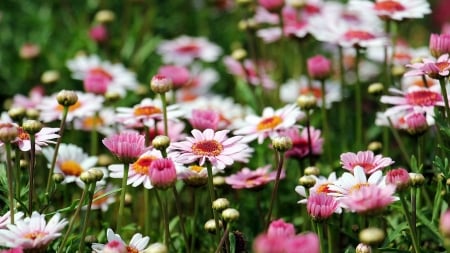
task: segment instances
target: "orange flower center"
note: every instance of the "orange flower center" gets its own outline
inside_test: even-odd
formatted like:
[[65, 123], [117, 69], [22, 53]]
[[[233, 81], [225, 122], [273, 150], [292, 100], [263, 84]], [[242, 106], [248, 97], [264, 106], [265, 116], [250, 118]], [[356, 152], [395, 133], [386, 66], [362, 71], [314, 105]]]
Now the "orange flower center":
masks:
[[104, 124], [104, 122], [101, 117], [97, 116], [87, 116], [89, 117], [85, 117], [83, 121], [83, 127], [87, 129], [92, 129], [96, 126], [100, 126]]
[[260, 131], [268, 129], [273, 129], [277, 126], [283, 121], [281, 117], [277, 116], [272, 116], [274, 117], [271, 117], [264, 119], [258, 123], [257, 127], [256, 127], [258, 131]]
[[310, 87], [304, 87], [300, 89], [299, 94], [302, 95], [306, 95], [311, 94], [315, 97], [320, 99], [322, 95], [322, 91], [321, 88], [314, 87], [308, 88]]
[[370, 185], [369, 183], [359, 183], [357, 184], [356, 184], [350, 188], [349, 193], [352, 193], [359, 190], [360, 189], [364, 187], [366, 187]]
[[38, 239], [43, 237], [48, 234], [46, 233], [41, 231], [38, 231], [34, 232], [28, 233], [24, 235], [23, 236], [23, 237], [29, 239], [33, 240]]
[[83, 172], [83, 168], [80, 165], [80, 164], [75, 161], [71, 160], [69, 160], [61, 163], [60, 166], [61, 171], [66, 175], [78, 176]]
[[[71, 107], [70, 105], [68, 111], [70, 112], [74, 111], [82, 106], [82, 105], [79, 100], [73, 105]], [[59, 104], [58, 104], [56, 109], [61, 112], [63, 111], [64, 107], [65, 106], [63, 106]]]
[[384, 11], [392, 13], [394, 12], [401, 11], [405, 10], [405, 7], [403, 5], [396, 1], [390, 0], [387, 0], [383, 1], [379, 1], [375, 3], [374, 9], [378, 11]]
[[141, 106], [134, 109], [134, 115], [137, 116], [150, 116], [154, 114], [158, 114], [162, 112], [160, 108], [154, 106], [148, 105], [150, 106]]
[[137, 173], [142, 175], [146, 175], [149, 173], [149, 169], [153, 161], [157, 159], [157, 157], [153, 156], [141, 156], [137, 161], [132, 164], [132, 169]]
[[193, 153], [200, 156], [216, 156], [220, 154], [222, 152], [223, 148], [222, 144], [215, 140], [205, 140], [193, 144], [192, 149]]
[[320, 185], [319, 185], [316, 190], [317, 193], [328, 193], [332, 192], [329, 188], [329, 183], [324, 183]]
[[358, 166], [362, 167], [365, 170], [363, 171], [368, 171], [373, 169], [374, 167], [373, 163], [363, 162], [359, 163], [353, 164], [353, 167]]
[[406, 94], [406, 99], [408, 104], [414, 105], [425, 106], [432, 106], [436, 104], [436, 102], [438, 102], [442, 101], [442, 99], [441, 95], [435, 92], [430, 91], [426, 90], [419, 90], [421, 91], [417, 91]]
[[203, 170], [204, 167], [199, 166], [195, 165], [191, 165], [193, 166], [189, 166], [189, 169], [194, 172], [199, 173]]
[[135, 248], [130, 246], [126, 246], [126, 249], [128, 253], [139, 253], [138, 249]]
[[29, 134], [24, 131], [22, 127], [19, 127], [18, 130], [18, 138], [22, 140], [29, 140], [30, 138]]
[[413, 81], [413, 85], [415, 86], [422, 87], [430, 87], [434, 85], [434, 82], [431, 80], [427, 78], [425, 79], [426, 85], [422, 79], [416, 79]]
[[440, 72], [443, 71], [444, 71], [450, 67], [450, 63], [448, 62], [436, 62], [435, 64], [438, 68]]

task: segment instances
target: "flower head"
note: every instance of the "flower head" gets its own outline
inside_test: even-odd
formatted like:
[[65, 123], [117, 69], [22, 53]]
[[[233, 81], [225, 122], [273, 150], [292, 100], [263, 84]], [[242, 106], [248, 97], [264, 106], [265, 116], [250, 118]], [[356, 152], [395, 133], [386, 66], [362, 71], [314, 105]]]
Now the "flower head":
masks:
[[145, 142], [145, 137], [135, 132], [122, 132], [124, 133], [117, 134], [104, 138], [102, 142], [109, 150], [114, 155], [121, 161], [124, 163], [130, 163], [135, 161], [142, 154], [146, 151]]
[[[115, 234], [113, 230], [109, 228], [108, 228], [106, 233], [108, 242], [107, 244], [114, 241], [118, 242], [121, 244], [125, 245], [126, 251], [127, 252], [136, 252], [140, 253], [144, 251], [147, 246], [150, 239], [148, 236], [143, 237], [142, 234], [138, 233], [133, 235], [131, 240], [129, 244], [126, 244], [123, 240], [119, 234]], [[92, 246], [92, 250], [97, 253], [101, 253], [105, 247], [107, 245], [98, 243], [93, 243]]]
[[369, 184], [371, 185], [364, 185], [354, 190], [349, 194], [341, 199], [340, 200], [344, 206], [352, 212], [356, 212], [362, 214], [367, 214], [376, 213], [384, 208], [396, 200], [398, 199], [393, 196], [395, 192], [395, 185], [387, 185], [383, 187], [383, 188], [377, 185]]
[[318, 55], [313, 57], [312, 57], [307, 60], [307, 67], [309, 76], [314, 79], [319, 80], [323, 80], [329, 77], [331, 73], [331, 61], [323, 56], [322, 55]]
[[[35, 134], [35, 148], [38, 152], [39, 151], [43, 148], [40, 147], [46, 146], [49, 144], [53, 144], [57, 143], [52, 139], [56, 139], [60, 137], [57, 133], [60, 129], [59, 128], [55, 128], [43, 127], [40, 131]], [[29, 151], [31, 148], [31, 143], [29, 134], [24, 131], [22, 127], [19, 127], [18, 130], [19, 130], [19, 134], [16, 142], [18, 145], [20, 150], [25, 151]]]
[[405, 76], [409, 76], [426, 75], [434, 79], [442, 79], [448, 77], [450, 73], [450, 58], [448, 53], [439, 56], [436, 60], [428, 58], [423, 58], [421, 63], [408, 64], [407, 67], [411, 68], [411, 70], [405, 73]]
[[188, 83], [191, 79], [189, 70], [186, 67], [173, 65], [167, 65], [160, 67], [158, 70], [158, 74], [162, 75], [170, 79], [171, 79], [172, 83], [174, 89], [182, 88], [183, 86], [188, 85]]
[[361, 11], [369, 12], [373, 12], [382, 19], [387, 20], [394, 20], [398, 21], [406, 19], [423, 18], [427, 14], [431, 13], [430, 5], [427, 1], [423, 0], [377, 0], [373, 2], [361, 0], [352, 0], [349, 4], [351, 8], [354, 8]]
[[311, 194], [308, 199], [307, 204], [307, 210], [309, 215], [315, 220], [324, 220], [329, 218], [336, 210], [339, 206], [338, 202], [335, 197], [328, 195], [325, 193], [320, 193], [318, 194]]
[[[258, 168], [255, 170], [251, 170], [248, 168], [244, 168], [240, 171], [235, 174], [229, 176], [225, 178], [225, 182], [230, 185], [231, 185], [233, 189], [241, 189], [245, 188], [249, 189], [262, 187], [268, 183], [275, 180], [276, 176], [276, 171], [269, 172], [271, 165], [266, 165], [266, 166]], [[283, 169], [280, 179], [285, 177], [285, 173]]]
[[283, 219], [279, 219], [271, 222], [267, 231], [267, 235], [270, 236], [275, 237], [279, 236], [284, 237], [294, 237], [295, 235], [295, 230], [294, 225], [290, 223], [286, 223]]
[[[301, 131], [295, 127], [291, 127], [282, 132], [283, 134], [291, 138], [293, 144], [292, 148], [284, 153], [288, 157], [294, 157], [300, 159], [307, 156], [310, 153], [308, 139], [308, 129], [304, 127]], [[323, 139], [321, 136], [321, 131], [314, 128], [315, 127], [310, 127], [309, 132], [311, 143], [311, 151], [312, 155], [318, 155], [322, 154], [323, 148]]]
[[217, 130], [219, 126], [220, 118], [220, 117], [219, 113], [213, 110], [208, 110], [194, 109], [193, 111], [192, 109], [192, 114], [190, 120], [190, 122], [193, 128], [197, 129], [202, 131], [208, 128], [215, 130]]
[[348, 152], [341, 154], [340, 159], [341, 157], [341, 163], [344, 169], [351, 171], [353, 171], [356, 166], [363, 168], [366, 174], [371, 174], [378, 170], [380, 170], [394, 163], [391, 158], [387, 157], [382, 157], [382, 155], [374, 155], [373, 151], [360, 151], [357, 153]]
[[431, 54], [435, 57], [438, 57], [444, 54], [449, 54], [450, 52], [450, 34], [431, 34], [430, 37], [429, 46]]
[[150, 166], [150, 179], [153, 185], [157, 188], [167, 188], [171, 186], [175, 183], [177, 179], [177, 175], [175, 166], [174, 162], [170, 159], [166, 158], [161, 158], [153, 161]]
[[409, 174], [407, 170], [403, 168], [399, 168], [388, 171], [386, 175], [386, 184], [390, 184], [395, 186], [397, 190], [402, 190], [408, 187], [409, 186], [410, 178]]

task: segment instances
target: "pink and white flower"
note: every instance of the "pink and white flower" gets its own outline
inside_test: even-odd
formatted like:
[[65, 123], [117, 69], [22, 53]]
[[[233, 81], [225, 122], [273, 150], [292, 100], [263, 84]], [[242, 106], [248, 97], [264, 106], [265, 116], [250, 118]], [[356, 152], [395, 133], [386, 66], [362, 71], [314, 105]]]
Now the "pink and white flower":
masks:
[[358, 151], [356, 154], [351, 152], [347, 152], [340, 155], [341, 164], [344, 169], [348, 170], [353, 172], [356, 167], [363, 168], [366, 174], [371, 174], [375, 172], [383, 169], [393, 164], [394, 162], [390, 157], [384, 157], [380, 154], [376, 155], [371, 151]]
[[272, 137], [277, 136], [279, 131], [283, 131], [295, 125], [297, 121], [303, 117], [304, 113], [294, 104], [289, 104], [276, 110], [271, 107], [266, 107], [263, 111], [261, 116], [253, 115], [248, 115], [245, 119], [246, 124], [248, 125], [236, 130], [234, 134], [245, 135], [246, 141], [252, 141], [257, 139], [259, 144], [263, 143], [264, 139], [268, 137]]
[[[11, 218], [10, 211], [7, 211], [4, 215], [0, 216], [0, 229], [2, 229], [6, 228], [8, 224], [11, 224]], [[16, 223], [19, 219], [20, 221], [24, 215], [24, 213], [22, 212], [15, 212], [14, 215], [14, 220]]]
[[[252, 60], [246, 59], [241, 63], [229, 56], [225, 56], [223, 61], [229, 73], [239, 78], [244, 80], [249, 83], [256, 86], [260, 85], [266, 89], [274, 89], [276, 86], [274, 81], [270, 77], [267, 72], [264, 62], [257, 62], [256, 64]], [[258, 72], [256, 71], [256, 67], [258, 67]]]
[[[142, 234], [138, 233], [134, 234], [128, 244], [125, 243], [119, 234], [115, 234], [113, 230], [109, 228], [108, 227], [106, 235], [108, 242], [117, 241], [126, 246], [127, 251], [130, 252], [134, 252], [143, 253], [147, 246], [149, 242], [150, 238], [147, 236], [143, 237]], [[99, 253], [103, 252], [103, 250], [105, 246], [105, 244], [98, 243], [94, 243], [93, 242], [92, 247], [93, 252]]]
[[172, 186], [176, 182], [177, 178], [176, 167], [175, 163], [169, 158], [160, 158], [153, 161], [150, 166], [149, 172], [149, 176], [152, 183], [155, 188], [160, 189], [165, 189]]
[[[241, 189], [245, 188], [249, 189], [262, 187], [270, 182], [275, 180], [277, 172], [276, 171], [268, 172], [272, 165], [266, 165], [255, 170], [251, 170], [248, 168], [244, 168], [240, 171], [225, 178], [225, 182], [230, 185], [231, 185], [233, 189]], [[285, 172], [283, 169], [280, 175], [280, 179], [285, 178]]]
[[134, 73], [128, 70], [120, 63], [111, 63], [108, 61], [103, 61], [96, 55], [92, 55], [88, 56], [84, 55], [79, 55], [67, 62], [67, 66], [72, 73], [72, 78], [83, 81], [85, 91], [96, 94], [104, 94], [107, 92], [113, 92], [118, 93], [123, 96], [125, 95], [127, 90], [133, 90], [137, 88], [138, 84]]
[[368, 179], [363, 167], [357, 166], [353, 169], [353, 173], [345, 172], [332, 184], [327, 185], [327, 189], [330, 195], [335, 196], [339, 199], [339, 198], [344, 197], [348, 195], [352, 192], [362, 187], [370, 185], [377, 185], [383, 187], [385, 186], [385, 180], [380, 169], [371, 174]]
[[170, 143], [168, 156], [176, 162], [183, 164], [189, 164], [198, 161], [198, 165], [203, 166], [208, 161], [219, 170], [223, 170], [227, 166], [231, 165], [236, 161], [243, 162], [247, 162], [253, 150], [243, 140], [243, 136], [226, 137], [230, 130], [223, 130], [215, 132], [211, 129], [207, 129], [202, 132], [194, 128], [191, 132], [194, 137], [186, 137], [185, 141]]
[[376, 185], [370, 184], [372, 185], [366, 185], [356, 188], [347, 195], [339, 200], [342, 202], [342, 203], [348, 210], [362, 214], [376, 213], [384, 208], [398, 199], [394, 196], [395, 190], [395, 186], [389, 184], [382, 187]]
[[102, 143], [107, 147], [109, 151], [121, 161], [125, 163], [126, 162], [130, 163], [136, 161], [140, 155], [141, 155], [148, 149], [145, 145], [145, 137], [135, 132], [127, 131], [129, 132], [124, 132], [107, 137], [102, 140]]
[[448, 77], [450, 74], [450, 58], [448, 53], [440, 56], [436, 59], [427, 58], [423, 58], [421, 63], [417, 63], [406, 65], [408, 67], [412, 69], [405, 73], [405, 76], [409, 76], [426, 75], [434, 79], [442, 79]]
[[325, 193], [318, 193], [320, 194], [314, 193], [316, 194], [311, 194], [308, 198], [307, 205], [307, 209], [308, 213], [312, 218], [314, 220], [323, 220], [327, 219], [332, 216], [332, 214], [336, 212], [336, 210], [340, 210], [339, 206], [340, 206], [338, 202], [335, 197], [328, 195]]
[[178, 89], [183, 87], [189, 83], [190, 79], [191, 79], [189, 70], [186, 67], [173, 65], [164, 65], [166, 66], [161, 66], [158, 70], [158, 74], [166, 77], [170, 79], [171, 79], [172, 83], [174, 89]]
[[40, 104], [44, 96], [45, 91], [44, 90], [43, 86], [34, 86], [30, 91], [27, 97], [23, 95], [19, 94], [14, 95], [13, 100], [12, 108], [21, 107], [27, 109], [35, 109], [38, 104]]
[[316, 129], [313, 127], [309, 127], [309, 132], [311, 143], [309, 146], [308, 132], [308, 128], [304, 128], [300, 131], [297, 127], [292, 127], [282, 131], [282, 135], [289, 137], [292, 141], [293, 144], [291, 149], [287, 150], [285, 153], [286, 157], [291, 157], [299, 159], [303, 158], [309, 155], [310, 151], [309, 147], [311, 146], [311, 155], [318, 155], [322, 154], [323, 150], [323, 139], [321, 136], [321, 131]]
[[406, 19], [416, 19], [423, 18], [426, 14], [430, 14], [431, 12], [430, 4], [425, 0], [377, 0], [373, 2], [365, 0], [351, 0], [349, 3], [350, 8], [354, 8], [362, 12], [373, 12], [382, 19], [389, 20], [393, 20], [400, 21]]
[[[295, 103], [299, 95], [303, 95], [310, 94], [314, 95], [317, 101], [318, 106], [323, 106], [322, 97], [322, 90], [320, 82], [315, 80], [311, 81], [311, 84], [308, 84], [308, 80], [304, 77], [297, 79], [291, 79], [282, 85], [280, 91], [280, 97], [283, 102], [290, 103]], [[325, 83], [325, 99], [326, 103], [325, 105], [327, 109], [331, 108], [332, 103], [336, 102], [341, 101], [341, 89], [339, 84], [331, 80]]]
[[22, 220], [18, 220], [14, 225], [11, 224], [7, 225], [7, 229], [0, 229], [0, 245], [6, 247], [21, 247], [25, 250], [40, 250], [44, 251], [52, 241], [61, 236], [60, 232], [68, 222], [64, 219], [61, 219], [60, 214], [56, 213], [48, 222], [45, 219], [45, 215], [37, 212], [33, 212], [31, 217], [27, 217]]
[[[43, 127], [40, 131], [35, 134], [35, 150], [37, 151], [41, 151], [43, 146], [47, 146], [50, 144], [54, 144], [57, 142], [53, 140], [56, 139], [60, 137], [57, 133], [60, 129], [59, 128], [55, 128]], [[24, 131], [22, 127], [18, 127], [19, 133], [18, 137], [15, 142], [18, 146], [21, 151], [29, 151], [31, 148], [31, 143], [29, 134]]]

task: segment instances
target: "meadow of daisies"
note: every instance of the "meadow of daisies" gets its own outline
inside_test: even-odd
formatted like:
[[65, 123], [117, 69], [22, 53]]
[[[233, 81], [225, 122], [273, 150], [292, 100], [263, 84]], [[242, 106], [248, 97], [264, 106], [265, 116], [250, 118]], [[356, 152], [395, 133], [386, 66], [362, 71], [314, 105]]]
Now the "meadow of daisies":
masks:
[[93, 252], [116, 253], [130, 252], [243, 253], [285, 253], [450, 252], [450, 109], [448, 92], [450, 71], [450, 2], [446, 0], [220, 0], [160, 1], [154, 0], [94, 1], [5, 1], [0, 4], [0, 96], [2, 103], [0, 126], [0, 252]]

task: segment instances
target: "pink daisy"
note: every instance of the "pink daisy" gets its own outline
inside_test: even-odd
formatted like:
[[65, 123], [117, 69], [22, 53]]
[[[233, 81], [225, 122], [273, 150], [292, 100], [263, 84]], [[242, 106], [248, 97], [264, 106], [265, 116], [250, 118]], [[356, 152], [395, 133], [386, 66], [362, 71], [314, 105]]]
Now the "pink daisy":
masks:
[[[88, 93], [77, 92], [78, 100], [74, 105], [70, 106], [68, 112], [66, 122], [72, 122], [74, 118], [83, 118], [88, 117], [93, 115], [102, 108], [104, 99], [103, 97]], [[56, 96], [58, 94], [54, 94], [48, 97], [44, 97], [41, 102], [36, 109], [40, 110], [40, 119], [44, 122], [50, 122], [55, 120], [59, 120], [62, 118], [63, 106], [57, 103]]]
[[328, 177], [311, 175], [315, 180], [316, 182], [314, 186], [310, 188], [309, 189], [309, 193], [307, 193], [305, 187], [300, 185], [295, 187], [295, 191], [302, 197], [304, 198], [297, 202], [299, 203], [303, 203], [303, 204], [307, 203], [308, 196], [312, 195], [313, 194], [323, 194], [321, 193], [328, 194], [332, 192], [332, 191], [329, 186], [334, 184], [337, 181], [336, 172], [331, 172]]
[[13, 100], [12, 108], [18, 107], [22, 107], [28, 109], [35, 109], [38, 104], [40, 104], [44, 96], [45, 92], [43, 86], [34, 86], [30, 91], [28, 97], [24, 96], [25, 95], [18, 94], [14, 95]]
[[[138, 233], [134, 234], [128, 244], [125, 243], [119, 234], [115, 234], [113, 230], [109, 228], [108, 227], [106, 235], [108, 242], [116, 241], [122, 243], [120, 244], [125, 245], [127, 252], [144, 252], [149, 242], [150, 238], [147, 236], [143, 237], [142, 234]], [[93, 242], [92, 247], [93, 252], [99, 253], [103, 252], [103, 250], [105, 246], [105, 244], [98, 243], [94, 243]]]
[[395, 186], [397, 190], [402, 190], [408, 187], [409, 185], [410, 178], [409, 174], [407, 170], [403, 168], [396, 168], [398, 169], [394, 169], [387, 172], [385, 180], [386, 180], [386, 184], [391, 184]]
[[339, 204], [335, 197], [328, 195], [325, 193], [320, 193], [318, 194], [311, 194], [308, 198], [307, 205], [307, 209], [308, 213], [312, 218], [314, 220], [323, 220], [327, 219], [332, 216], [333, 213], [339, 208]]
[[203, 109], [195, 109], [191, 111], [191, 116], [189, 120], [193, 128], [197, 129], [201, 131], [202, 131], [208, 128], [215, 130], [217, 130], [219, 125], [220, 117], [219, 113], [213, 110]]
[[374, 123], [379, 126], [391, 126], [397, 129], [415, 132], [420, 129], [425, 130], [430, 126], [435, 125], [434, 113], [430, 114], [429, 111], [424, 109], [420, 107], [408, 108], [402, 109], [404, 110], [399, 110], [395, 107], [391, 107], [384, 112], [377, 113], [377, 117]]
[[360, 188], [370, 185], [376, 185], [381, 187], [385, 187], [385, 179], [380, 170], [376, 171], [370, 175], [369, 179], [361, 166], [356, 166], [353, 171], [353, 174], [348, 172], [344, 172], [333, 184], [327, 184], [327, 190], [329, 195], [335, 196], [339, 199], [348, 195], [354, 191]]
[[376, 155], [371, 151], [360, 151], [355, 154], [351, 152], [347, 152], [340, 155], [341, 164], [344, 169], [354, 172], [355, 167], [363, 167], [365, 174], [371, 174], [377, 171], [389, 166], [395, 162], [389, 157], [384, 157], [380, 154]]
[[346, 196], [339, 200], [345, 205], [348, 210], [362, 214], [367, 214], [376, 213], [384, 208], [398, 199], [394, 196], [395, 190], [395, 185], [386, 185], [382, 187], [375, 185], [366, 185], [361, 187], [357, 188], [352, 191]]
[[[308, 129], [304, 127], [301, 131], [296, 127], [292, 127], [283, 131], [281, 134], [290, 138], [291, 138], [293, 145], [291, 149], [285, 152], [285, 156], [300, 159], [307, 156], [309, 154], [308, 133]], [[310, 130], [311, 146], [312, 155], [318, 155], [322, 154], [323, 144], [323, 138], [321, 138], [321, 131], [314, 128], [315, 127], [310, 127], [309, 132]]]
[[270, 223], [267, 231], [267, 235], [270, 236], [277, 237], [275, 236], [290, 237], [294, 237], [296, 232], [295, 233], [295, 228], [293, 224], [285, 222], [283, 219], [277, 219], [279, 220], [275, 220]]
[[245, 120], [247, 125], [235, 131], [235, 134], [244, 135], [247, 141], [251, 141], [257, 139], [259, 144], [263, 143], [265, 138], [270, 137], [277, 136], [279, 131], [285, 130], [295, 125], [296, 121], [303, 117], [304, 113], [294, 104], [289, 104], [275, 111], [273, 108], [269, 107], [263, 109], [262, 116], [252, 115], [248, 115]]
[[158, 74], [159, 74], [168, 78], [171, 79], [172, 83], [174, 89], [178, 89], [183, 87], [189, 83], [190, 79], [190, 74], [189, 70], [185, 67], [173, 65], [167, 65], [160, 67], [158, 70]]
[[426, 75], [434, 79], [440, 79], [448, 77], [450, 73], [450, 58], [448, 53], [440, 56], [436, 60], [429, 58], [423, 58], [421, 63], [408, 64], [407, 67], [411, 68], [411, 70], [405, 73], [405, 76], [409, 76]]
[[[230, 185], [231, 185], [233, 189], [241, 189], [245, 188], [250, 189], [255, 188], [259, 188], [265, 185], [270, 182], [275, 180], [276, 176], [276, 171], [269, 172], [271, 165], [266, 165], [266, 166], [258, 168], [255, 170], [251, 170], [248, 168], [244, 168], [240, 171], [235, 174], [229, 176], [225, 178], [225, 182]], [[281, 174], [280, 179], [285, 177], [285, 171], [283, 170]]]
[[47, 223], [44, 214], [40, 214], [37, 212], [33, 212], [31, 217], [27, 217], [22, 220], [18, 220], [14, 225], [11, 224], [7, 225], [7, 229], [0, 229], [0, 245], [7, 247], [21, 247], [26, 250], [39, 250], [44, 251], [52, 241], [61, 236], [60, 232], [68, 222], [64, 219], [60, 219], [60, 214], [56, 213]]
[[203, 166], [207, 160], [214, 166], [221, 170], [237, 161], [243, 162], [247, 162], [253, 150], [243, 140], [242, 136], [227, 137], [229, 130], [223, 130], [215, 132], [211, 129], [207, 129], [202, 132], [194, 128], [191, 132], [194, 137], [186, 137], [186, 141], [182, 141], [173, 143], [169, 146], [169, 156], [176, 162], [183, 164], [189, 164], [198, 161], [199, 166]]
[[110, 136], [103, 139], [102, 142], [114, 156], [116, 156], [120, 161], [124, 163], [126, 162], [130, 163], [136, 161], [140, 155], [144, 153], [147, 149], [145, 145], [145, 137], [135, 132], [123, 132], [121, 133]]
[[393, 20], [400, 21], [405, 19], [422, 18], [427, 14], [431, 14], [430, 4], [425, 0], [377, 0], [373, 2], [365, 0], [352, 0], [349, 2], [349, 6], [363, 12], [372, 11], [378, 16], [382, 19], [389, 20]]
[[172, 186], [176, 182], [177, 178], [176, 167], [174, 163], [171, 159], [167, 158], [160, 158], [153, 161], [150, 166], [149, 172], [149, 176], [152, 183], [155, 187], [161, 189], [165, 189]]
[[201, 60], [207, 62], [211, 62], [215, 61], [219, 57], [223, 50], [218, 46], [212, 43], [205, 38], [199, 37], [199, 38], [183, 35], [179, 37], [172, 40], [167, 40], [162, 42], [157, 49], [158, 54], [162, 55], [163, 62], [167, 64], [174, 64], [182, 66], [186, 66], [190, 64], [196, 60]]
[[[59, 128], [55, 128], [43, 127], [40, 131], [35, 134], [35, 150], [39, 152], [42, 148], [40, 147], [46, 146], [49, 144], [54, 144], [57, 142], [53, 140], [56, 139], [60, 137], [57, 133], [60, 129]], [[31, 143], [29, 134], [24, 131], [22, 127], [18, 127], [19, 133], [16, 143], [17, 143], [20, 150], [25, 151], [29, 151], [31, 148]]]
[[84, 55], [80, 55], [67, 62], [67, 66], [72, 73], [72, 77], [75, 79], [82, 80], [86, 92], [98, 94], [104, 94], [107, 92], [114, 92], [124, 96], [127, 90], [133, 90], [137, 88], [138, 84], [134, 73], [129, 71], [121, 63], [111, 63], [107, 61], [103, 61], [96, 55], [92, 55], [88, 56]]
[[[132, 187], [136, 187], [142, 184], [146, 189], [152, 189], [153, 187], [152, 183], [150, 179], [150, 172], [151, 164], [156, 160], [162, 158], [162, 155], [160, 151], [155, 149], [151, 149], [153, 150], [148, 151], [141, 155], [139, 157], [135, 162], [131, 164], [128, 173], [127, 181], [127, 185], [132, 185]], [[124, 164], [114, 164], [107, 167], [111, 173], [110, 176], [112, 178], [124, 178]]]

